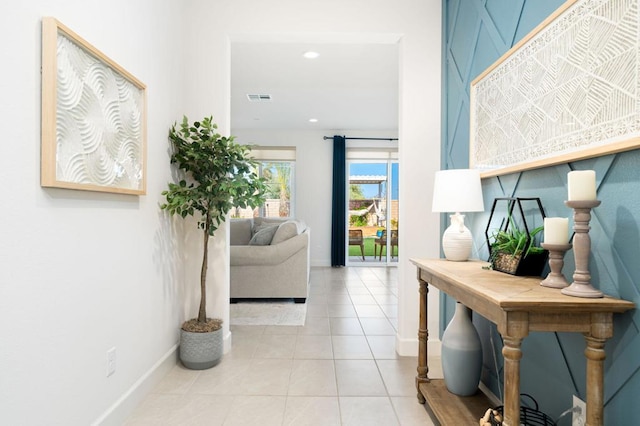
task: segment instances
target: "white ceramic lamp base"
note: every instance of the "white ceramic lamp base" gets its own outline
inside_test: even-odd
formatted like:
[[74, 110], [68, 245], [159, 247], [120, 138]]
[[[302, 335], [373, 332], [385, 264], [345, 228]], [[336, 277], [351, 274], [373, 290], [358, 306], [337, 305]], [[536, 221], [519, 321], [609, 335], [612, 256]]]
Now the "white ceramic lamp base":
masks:
[[446, 230], [443, 235], [442, 246], [446, 259], [450, 261], [467, 261], [471, 255], [472, 245], [472, 236], [470, 231], [464, 224], [464, 215], [457, 213], [450, 216], [451, 224]]

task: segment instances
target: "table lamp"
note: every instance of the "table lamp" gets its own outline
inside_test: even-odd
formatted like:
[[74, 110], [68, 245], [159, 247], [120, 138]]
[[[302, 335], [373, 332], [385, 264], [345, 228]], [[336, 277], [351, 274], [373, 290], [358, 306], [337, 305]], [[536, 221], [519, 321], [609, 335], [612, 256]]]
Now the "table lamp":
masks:
[[465, 261], [469, 259], [472, 247], [472, 236], [470, 231], [464, 224], [464, 216], [459, 212], [473, 212], [484, 211], [484, 206], [480, 174], [479, 170], [467, 169], [438, 170], [435, 175], [432, 212], [455, 212], [450, 218], [450, 225], [443, 234], [442, 245], [445, 256], [449, 261]]

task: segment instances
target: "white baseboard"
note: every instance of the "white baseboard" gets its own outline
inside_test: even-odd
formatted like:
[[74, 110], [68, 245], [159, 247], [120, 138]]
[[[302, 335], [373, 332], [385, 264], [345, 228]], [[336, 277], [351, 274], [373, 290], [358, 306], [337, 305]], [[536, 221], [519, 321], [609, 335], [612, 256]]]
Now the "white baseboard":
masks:
[[418, 356], [418, 344], [417, 339], [406, 339], [400, 338], [398, 334], [396, 334], [396, 352], [401, 356]]
[[[396, 352], [401, 356], [418, 356], [418, 338], [407, 339], [403, 339], [396, 335]], [[429, 339], [427, 343], [427, 352], [429, 357], [435, 356], [438, 357], [441, 355], [441, 340]]]
[[122, 425], [135, 408], [139, 405], [152, 389], [178, 362], [177, 352], [178, 344], [176, 344], [139, 379], [110, 407], [96, 420], [91, 424], [94, 426], [101, 426]]
[[[132, 385], [130, 389], [126, 392], [93, 423], [92, 426], [102, 426], [119, 425], [123, 424], [128, 417], [133, 411], [144, 399], [158, 382], [178, 363], [178, 344], [176, 344], [137, 381]], [[232, 340], [232, 334], [230, 331], [223, 339], [223, 353], [228, 353], [231, 348]]]

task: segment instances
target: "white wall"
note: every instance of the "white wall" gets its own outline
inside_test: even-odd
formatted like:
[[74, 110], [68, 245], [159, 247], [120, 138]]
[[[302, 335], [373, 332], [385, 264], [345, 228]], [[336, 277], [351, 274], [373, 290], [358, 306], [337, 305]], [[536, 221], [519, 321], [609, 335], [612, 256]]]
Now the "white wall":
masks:
[[[307, 0], [303, 2], [296, 0], [193, 0], [186, 5], [189, 22], [185, 55], [190, 58], [198, 57], [198, 68], [190, 70], [186, 85], [187, 104], [196, 116], [214, 114], [222, 132], [229, 132], [230, 114], [230, 54], [232, 41], [250, 42], [288, 40], [295, 41], [334, 42], [338, 40], [354, 42], [390, 42], [399, 40], [400, 100], [399, 156], [400, 160], [400, 228], [405, 237], [400, 240], [400, 252], [405, 254], [399, 263], [399, 329], [396, 346], [400, 354], [414, 356], [417, 352], [418, 296], [415, 269], [409, 261], [410, 257], [434, 257], [439, 255], [439, 216], [430, 212], [432, 178], [440, 163], [440, 96], [441, 2], [427, 2], [420, 0], [400, 0], [392, 2], [381, 0]], [[437, 297], [433, 292], [431, 296], [430, 330], [438, 330]], [[225, 309], [224, 301], [216, 303], [218, 311]], [[229, 271], [220, 271], [220, 279], [224, 280]], [[229, 256], [222, 250], [219, 257]], [[204, 48], [208, 55], [200, 55]]]
[[[162, 372], [162, 360], [175, 364], [174, 352], [179, 325], [185, 314], [180, 302], [182, 271], [177, 257], [184, 238], [159, 211], [160, 193], [169, 179], [167, 128], [183, 111], [181, 63], [173, 59], [182, 44], [180, 26], [181, 2], [174, 0], [115, 0], [105, 1], [67, 0], [3, 1], [1, 19], [3, 65], [0, 69], [0, 114], [4, 126], [0, 162], [2, 205], [0, 209], [0, 419], [2, 425], [89, 425], [108, 415], [110, 424], [119, 424], [127, 405], [143, 394], [155, 372]], [[40, 99], [41, 17], [53, 15], [147, 85], [148, 105], [148, 192], [145, 197], [40, 188]], [[117, 350], [117, 371], [112, 377], [106, 378], [106, 351], [114, 346]], [[119, 406], [115, 403], [128, 396], [132, 397]]]

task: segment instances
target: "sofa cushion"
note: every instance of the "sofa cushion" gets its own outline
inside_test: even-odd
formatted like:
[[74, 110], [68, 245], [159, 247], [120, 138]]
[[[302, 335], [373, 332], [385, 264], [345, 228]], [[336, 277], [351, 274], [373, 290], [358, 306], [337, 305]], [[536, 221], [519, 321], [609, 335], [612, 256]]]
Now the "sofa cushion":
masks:
[[287, 240], [299, 234], [299, 230], [298, 225], [295, 220], [289, 220], [279, 225], [276, 230], [270, 245], [274, 245]]
[[232, 219], [230, 223], [230, 245], [248, 245], [252, 237], [252, 219]]
[[258, 223], [254, 221], [254, 225], [252, 231], [252, 236], [253, 236], [260, 231], [266, 228], [272, 227], [276, 227], [280, 224], [270, 223], [272, 224], [267, 223], [259, 224]]
[[269, 225], [265, 226], [260, 226], [248, 243], [248, 245], [270, 245], [274, 236], [279, 226], [277, 225]]

